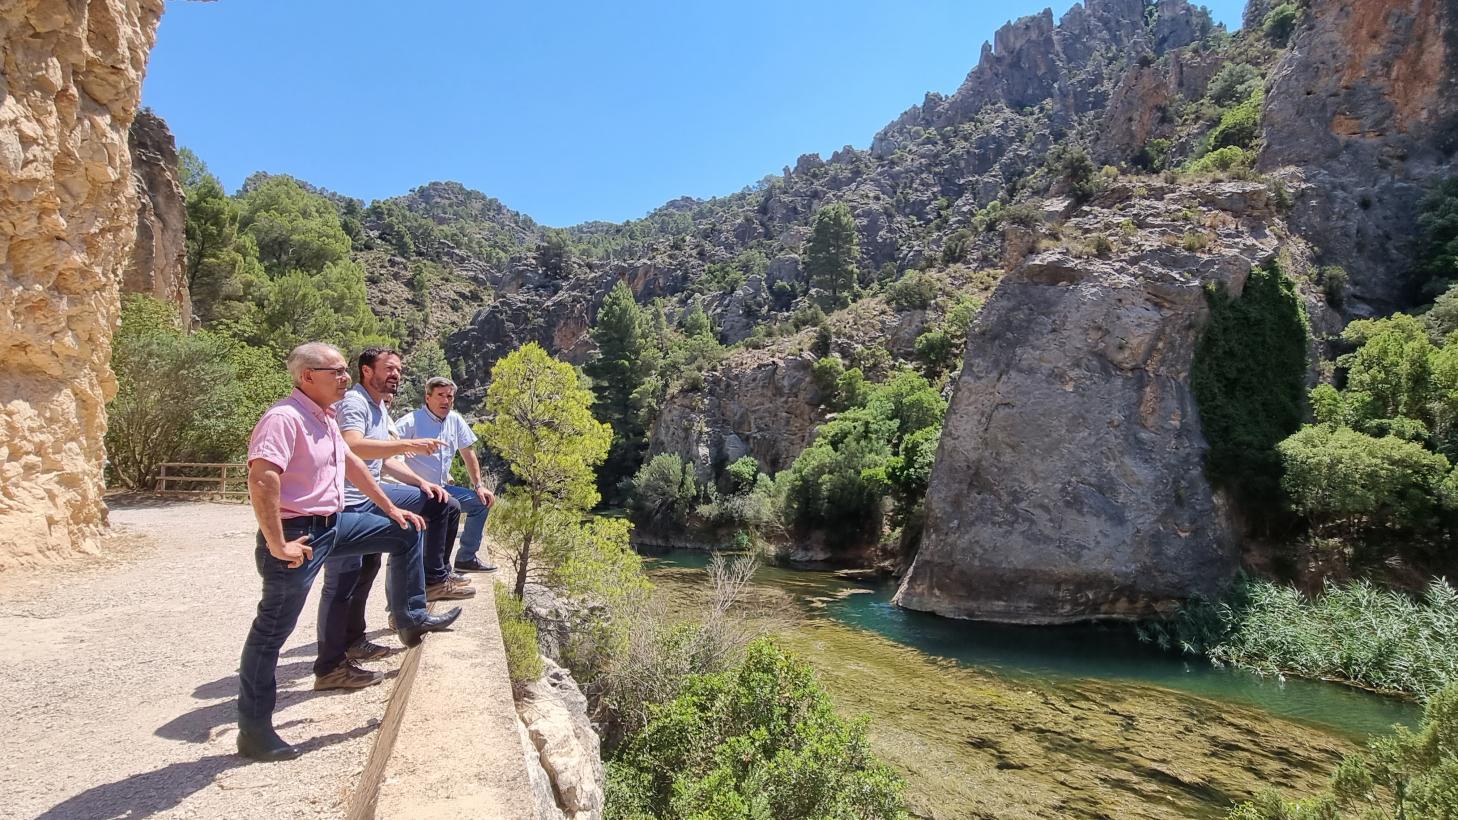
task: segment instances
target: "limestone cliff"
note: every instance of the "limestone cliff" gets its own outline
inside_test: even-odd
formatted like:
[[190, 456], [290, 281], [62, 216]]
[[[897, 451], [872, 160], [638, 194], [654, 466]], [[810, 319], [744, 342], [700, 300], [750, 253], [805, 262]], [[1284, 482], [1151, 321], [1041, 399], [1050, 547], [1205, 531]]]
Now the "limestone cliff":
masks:
[[0, 95], [0, 569], [94, 548], [105, 515], [101, 479], [106, 402], [116, 387], [108, 366], [112, 331], [118, 315], [118, 288], [136, 237], [136, 206], [127, 133], [137, 110], [143, 74], [163, 6], [162, 0], [93, 0], [83, 3], [54, 0], [13, 0], [0, 5], [0, 52], [3, 56], [3, 91]]
[[142, 110], [131, 124], [129, 139], [133, 181], [137, 198], [136, 239], [131, 258], [123, 276], [122, 291], [149, 295], [174, 305], [178, 310], [185, 328], [190, 325], [192, 311], [186, 274], [186, 204], [178, 173], [178, 160], [175, 141], [164, 120], [147, 110]]
[[1263, 116], [1265, 146], [1260, 163], [1265, 171], [1291, 166], [1300, 184], [1290, 224], [1318, 248], [1321, 263], [1344, 266], [1350, 275], [1349, 310], [1360, 315], [1378, 315], [1414, 305], [1422, 284], [1406, 275], [1410, 267], [1416, 209], [1430, 182], [1458, 168], [1458, 5], [1448, 0], [1314, 0], [1271, 80]]
[[[1237, 569], [1238, 550], [1224, 511], [1202, 472], [1205, 443], [1189, 382], [1194, 350], [1208, 317], [1205, 288], [1216, 284], [1238, 297], [1251, 267], [1276, 254], [1275, 211], [1265, 183], [1232, 182], [1192, 186], [1116, 187], [1061, 228], [1063, 236], [1116, 236], [1125, 222], [1134, 225], [1103, 257], [1078, 251], [1077, 240], [1031, 256], [1004, 278], [974, 324], [948, 412], [926, 500], [926, 522], [922, 545], [895, 598], [899, 605], [956, 617], [1035, 624], [1150, 615], [1192, 595], [1215, 593]], [[1188, 213], [1205, 214], [1200, 226], [1189, 224]], [[1184, 239], [1190, 234], [1204, 237], [1205, 248]]]

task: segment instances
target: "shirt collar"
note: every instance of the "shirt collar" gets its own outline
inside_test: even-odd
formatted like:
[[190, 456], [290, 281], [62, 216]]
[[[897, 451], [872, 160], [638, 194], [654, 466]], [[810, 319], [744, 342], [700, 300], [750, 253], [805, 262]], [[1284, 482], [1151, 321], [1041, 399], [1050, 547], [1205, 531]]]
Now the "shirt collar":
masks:
[[311, 413], [316, 419], [323, 421], [336, 415], [333, 405], [322, 408], [296, 386], [288, 397], [307, 412]]

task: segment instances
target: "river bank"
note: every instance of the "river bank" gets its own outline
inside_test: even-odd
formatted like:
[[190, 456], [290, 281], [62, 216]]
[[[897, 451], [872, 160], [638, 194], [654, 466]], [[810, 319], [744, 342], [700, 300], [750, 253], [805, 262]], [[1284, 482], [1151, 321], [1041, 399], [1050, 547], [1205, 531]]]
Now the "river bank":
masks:
[[[868, 714], [874, 749], [907, 777], [909, 808], [918, 817], [1222, 817], [1231, 804], [1272, 785], [1294, 794], [1320, 789], [1341, 755], [1394, 722], [1415, 723], [1416, 707], [1325, 684], [1302, 681], [1281, 682], [1212, 668], [1197, 659], [1180, 661], [1108, 630], [1008, 630], [939, 619], [891, 608], [888, 590], [817, 572], [799, 572], [762, 567], [743, 609], [754, 627], [772, 633], [811, 662], [845, 714]], [[701, 556], [679, 552], [647, 563], [659, 596], [674, 606], [693, 607], [702, 592]]]

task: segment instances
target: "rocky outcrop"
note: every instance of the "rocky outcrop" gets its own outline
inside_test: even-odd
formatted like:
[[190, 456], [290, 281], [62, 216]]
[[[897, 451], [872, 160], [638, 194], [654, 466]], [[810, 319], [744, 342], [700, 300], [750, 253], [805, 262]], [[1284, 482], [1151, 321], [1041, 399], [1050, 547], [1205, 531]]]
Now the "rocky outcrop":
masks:
[[595, 349], [589, 335], [596, 313], [617, 281], [625, 281], [640, 302], [682, 291], [685, 286], [684, 269], [643, 262], [577, 268], [566, 278], [545, 277], [539, 266], [522, 258], [509, 266], [508, 288], [493, 302], [479, 309], [466, 327], [450, 335], [444, 347], [448, 359], [462, 363], [464, 379], [460, 399], [463, 407], [473, 407], [483, 399], [491, 367], [502, 357], [526, 342], [537, 342], [549, 352], [573, 364], [585, 363]]
[[[516, 710], [530, 747], [526, 749], [529, 774], [534, 767], [545, 774], [545, 782], [550, 783], [553, 806], [540, 805], [541, 817], [563, 817], [567, 820], [599, 820], [603, 816], [605, 775], [599, 747], [599, 738], [588, 716], [586, 699], [569, 672], [544, 655], [545, 672], [542, 677], [520, 688], [516, 696]], [[543, 779], [533, 774], [534, 785], [543, 783]]]
[[755, 457], [764, 471], [775, 472], [787, 468], [812, 439], [815, 426], [823, 420], [819, 393], [810, 374], [815, 358], [811, 353], [781, 356], [759, 351], [752, 351], [706, 374], [702, 389], [681, 391], [668, 397], [649, 434], [649, 454], [674, 453], [693, 465], [699, 482], [709, 482], [724, 466], [746, 455]]
[[109, 366], [110, 341], [119, 310], [118, 289], [135, 239], [137, 211], [127, 134], [136, 112], [147, 58], [163, 8], [163, 0], [92, 0], [86, 4], [53, 0], [20, 0], [0, 6], [0, 52], [3, 56], [3, 91], [0, 95], [0, 569], [93, 549], [106, 515], [101, 493], [105, 404], [116, 388]]
[[[1251, 267], [1275, 255], [1273, 199], [1263, 183], [1234, 182], [1185, 188], [1155, 186], [1139, 196], [1123, 185], [1063, 226], [1065, 247], [1034, 254], [1004, 278], [974, 324], [945, 423], [926, 499], [926, 534], [895, 600], [902, 606], [955, 617], [1026, 623], [1147, 616], [1195, 594], [1214, 594], [1235, 572], [1239, 555], [1225, 511], [1202, 473], [1205, 444], [1189, 382], [1194, 350], [1208, 315], [1205, 288], [1218, 285], [1239, 296]], [[1102, 259], [1087, 251], [1080, 236], [1115, 237], [1115, 248]], [[1194, 251], [1184, 236], [1201, 234], [1209, 246]], [[1131, 237], [1118, 234], [1126, 219], [1137, 228]], [[1207, 214], [1197, 228], [1182, 214]]]
[[1446, 0], [1317, 0], [1311, 3], [1288, 51], [1270, 80], [1263, 117], [1264, 145], [1260, 166], [1267, 171], [1294, 165], [1296, 201], [1289, 219], [1293, 227], [1317, 247], [1320, 263], [1342, 265], [1351, 276], [1346, 309], [1357, 315], [1379, 315], [1414, 304], [1422, 284], [1405, 275], [1410, 268], [1417, 207], [1432, 179], [1454, 172], [1458, 146], [1458, 7]]
[[165, 122], [149, 110], [142, 110], [131, 124], [129, 138], [133, 182], [137, 199], [136, 238], [130, 261], [123, 275], [122, 291], [149, 295], [176, 306], [185, 328], [190, 326], [192, 310], [186, 276], [186, 204], [178, 173], [178, 159], [174, 137]]

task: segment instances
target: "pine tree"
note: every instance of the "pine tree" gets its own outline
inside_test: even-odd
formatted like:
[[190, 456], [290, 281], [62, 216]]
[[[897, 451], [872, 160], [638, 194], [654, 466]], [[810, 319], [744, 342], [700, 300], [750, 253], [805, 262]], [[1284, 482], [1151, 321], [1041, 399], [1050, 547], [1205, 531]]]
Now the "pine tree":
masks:
[[644, 432], [632, 400], [633, 394], [642, 385], [647, 374], [646, 340], [643, 315], [626, 283], [620, 280], [611, 291], [599, 311], [591, 336], [598, 349], [597, 356], [583, 369], [593, 380], [593, 391], [596, 397], [595, 415], [613, 428], [613, 442], [608, 459], [599, 475], [599, 486], [604, 495], [611, 496], [612, 490], [621, 479], [633, 474], [641, 461], [644, 442]]
[[849, 208], [843, 202], [822, 207], [814, 217], [806, 254], [806, 269], [811, 285], [827, 293], [827, 309], [834, 309], [848, 303], [858, 277], [859, 241], [854, 218]]

